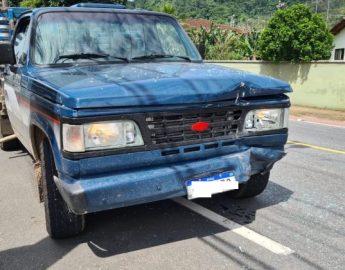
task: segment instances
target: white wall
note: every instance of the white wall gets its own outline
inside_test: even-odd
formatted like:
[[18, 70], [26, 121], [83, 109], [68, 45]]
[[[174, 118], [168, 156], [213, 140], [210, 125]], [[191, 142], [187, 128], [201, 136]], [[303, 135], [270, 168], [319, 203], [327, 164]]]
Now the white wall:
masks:
[[[330, 60], [334, 60], [335, 49], [338, 49], [345, 48], [345, 28], [335, 36], [334, 45], [335, 46], [332, 52], [332, 55]], [[344, 56], [344, 60], [345, 62], [345, 58]]]
[[256, 73], [259, 74], [272, 76], [289, 82], [294, 90], [294, 92], [289, 95], [293, 104], [296, 105], [345, 111], [345, 82], [344, 78], [345, 70], [345, 61], [317, 61], [306, 63], [298, 63], [282, 62], [278, 63], [258, 61], [218, 61], [213, 63], [219, 64], [229, 68], [235, 68]]

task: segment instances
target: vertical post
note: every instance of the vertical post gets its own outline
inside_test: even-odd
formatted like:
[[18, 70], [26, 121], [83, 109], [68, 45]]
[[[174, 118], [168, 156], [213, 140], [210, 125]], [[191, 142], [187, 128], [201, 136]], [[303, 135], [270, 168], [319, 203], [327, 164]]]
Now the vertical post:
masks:
[[315, 12], [317, 13], [318, 11], [318, 4], [319, 0], [316, 0]]
[[2, 0], [2, 6], [3, 8], [7, 8], [8, 6], [8, 0]]
[[329, 21], [329, 14], [330, 4], [330, 0], [328, 0], [327, 3], [327, 24]]

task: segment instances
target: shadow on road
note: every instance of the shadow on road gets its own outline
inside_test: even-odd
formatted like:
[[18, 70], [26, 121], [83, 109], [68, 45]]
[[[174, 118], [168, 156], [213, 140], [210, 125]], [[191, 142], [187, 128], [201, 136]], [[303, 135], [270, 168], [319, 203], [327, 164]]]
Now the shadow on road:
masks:
[[[0, 269], [23, 269], [24, 264], [29, 269], [44, 269], [54, 264], [78, 245], [86, 243], [92, 252], [99, 257], [107, 257], [166, 244], [192, 238], [202, 238], [226, 231], [226, 229], [183, 207], [167, 199], [167, 201], [158, 202], [87, 215], [88, 225], [86, 232], [78, 237], [62, 240], [53, 240], [47, 237], [32, 245], [15, 248], [0, 252]], [[264, 194], [254, 199], [236, 201], [228, 198], [224, 194], [216, 196], [211, 200], [200, 199], [196, 202], [238, 223], [245, 224], [252, 222], [258, 209], [268, 207], [279, 203], [288, 200], [293, 192], [277, 184], [271, 182]]]
[[234, 199], [228, 198], [226, 194], [221, 194], [213, 196], [212, 200], [204, 199], [199, 199], [194, 201], [213, 211], [225, 217], [242, 225], [251, 224], [255, 219], [257, 210], [288, 201], [291, 196], [293, 192], [291, 190], [287, 189], [282, 186], [277, 184], [271, 180], [268, 185], [265, 191], [261, 194], [255, 198], [245, 199]]
[[24, 147], [19, 141], [15, 141], [12, 146], [11, 146], [6, 150], [0, 150], [11, 154], [12, 155], [7, 158], [11, 159], [22, 158], [20, 157], [30, 156], [30, 155], [26, 149]]

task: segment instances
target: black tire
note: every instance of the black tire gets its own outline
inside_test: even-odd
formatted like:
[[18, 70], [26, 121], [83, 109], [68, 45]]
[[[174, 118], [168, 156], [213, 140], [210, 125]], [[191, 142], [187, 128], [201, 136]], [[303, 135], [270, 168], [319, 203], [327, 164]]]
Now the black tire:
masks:
[[[13, 134], [13, 131], [10, 123], [8, 119], [6, 118], [0, 118], [0, 139]], [[0, 143], [0, 148], [5, 151], [16, 150], [20, 147], [20, 143], [18, 139], [14, 139], [8, 142]]]
[[249, 198], [254, 197], [262, 193], [265, 189], [267, 185], [269, 180], [270, 172], [268, 172], [264, 174], [258, 174], [251, 176], [251, 177], [246, 183], [242, 184], [239, 185], [239, 189], [238, 190], [234, 190], [229, 192], [229, 196], [232, 198], [238, 199], [245, 198]]
[[54, 182], [54, 175], [56, 174], [56, 170], [49, 142], [45, 137], [39, 144], [39, 150], [41, 161], [42, 183], [42, 187], [44, 204], [46, 221], [46, 227], [49, 234], [52, 238], [63, 238], [77, 235], [83, 231], [85, 226], [85, 215], [77, 215], [71, 212], [61, 195]]

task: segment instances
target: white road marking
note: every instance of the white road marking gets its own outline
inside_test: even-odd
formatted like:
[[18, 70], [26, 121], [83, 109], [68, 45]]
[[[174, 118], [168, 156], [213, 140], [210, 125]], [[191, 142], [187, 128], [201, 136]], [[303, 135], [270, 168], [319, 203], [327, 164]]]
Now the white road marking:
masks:
[[295, 122], [304, 123], [318, 125], [330, 127], [345, 129], [345, 127], [343, 126], [329, 124], [317, 122], [307, 121], [303, 120], [301, 121], [293, 119], [291, 119], [289, 120]]
[[216, 223], [245, 238], [259, 245], [276, 254], [283, 255], [288, 255], [294, 253], [293, 250], [283, 245], [253, 231], [216, 213], [200, 205], [181, 197], [173, 199], [175, 202], [195, 212]]

